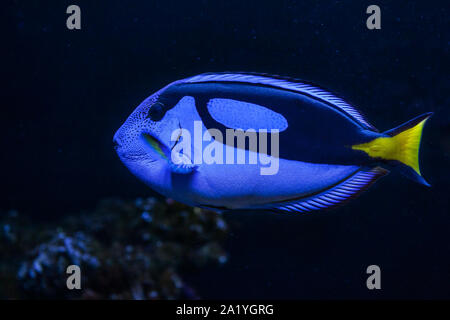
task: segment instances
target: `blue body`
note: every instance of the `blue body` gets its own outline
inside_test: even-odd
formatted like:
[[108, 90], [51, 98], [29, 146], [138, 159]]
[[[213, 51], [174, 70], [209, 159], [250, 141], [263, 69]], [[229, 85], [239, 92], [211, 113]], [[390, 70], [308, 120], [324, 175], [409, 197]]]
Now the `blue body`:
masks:
[[[312, 205], [317, 209], [337, 204], [355, 195], [385, 172], [364, 173], [374, 167], [373, 159], [358, 150], [352, 150], [351, 145], [363, 143], [384, 135], [376, 131], [354, 108], [323, 90], [303, 83], [264, 76], [241, 75], [236, 78], [231, 75], [215, 74], [211, 76], [199, 76], [175, 82], [146, 99], [135, 111], [114, 137], [119, 144], [118, 153], [122, 160], [133, 173], [157, 191], [167, 196], [192, 205], [223, 209], [247, 208], [278, 209], [291, 203], [303, 203], [302, 209]], [[279, 133], [279, 171], [273, 175], [260, 175], [260, 164], [204, 164], [194, 165], [187, 170], [174, 170], [169, 153], [176, 143], [170, 140], [172, 132], [178, 128], [194, 132], [194, 121], [201, 121], [202, 135], [210, 129], [220, 130], [225, 138], [227, 129], [277, 129]], [[363, 177], [355, 177], [357, 183], [350, 192], [340, 196], [334, 202], [331, 196], [317, 200], [318, 195], [327, 193], [361, 172]], [[143, 134], [158, 142], [160, 152], [143, 141]], [[236, 146], [222, 141], [224, 150], [231, 149], [236, 153]], [[246, 148], [246, 160], [252, 151]], [[335, 189], [340, 195], [343, 191]]]

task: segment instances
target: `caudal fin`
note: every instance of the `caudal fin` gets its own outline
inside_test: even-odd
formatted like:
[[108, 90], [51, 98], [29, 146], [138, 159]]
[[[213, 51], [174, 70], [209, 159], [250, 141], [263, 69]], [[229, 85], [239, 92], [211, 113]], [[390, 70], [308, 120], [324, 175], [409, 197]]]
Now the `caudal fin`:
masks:
[[426, 186], [430, 186], [421, 175], [419, 164], [419, 152], [422, 133], [425, 122], [433, 113], [426, 113], [415, 118], [395, 128], [385, 132], [384, 134], [390, 136], [377, 138], [367, 143], [352, 146], [352, 149], [364, 151], [371, 157], [394, 162], [401, 164], [398, 167], [403, 174], [409, 178]]

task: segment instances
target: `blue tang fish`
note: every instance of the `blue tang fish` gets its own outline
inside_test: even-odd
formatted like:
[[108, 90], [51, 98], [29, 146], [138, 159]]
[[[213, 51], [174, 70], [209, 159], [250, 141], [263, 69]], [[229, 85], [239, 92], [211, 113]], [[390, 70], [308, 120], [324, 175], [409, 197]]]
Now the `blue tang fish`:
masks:
[[[219, 211], [234, 209], [268, 210], [279, 212], [309, 212], [337, 206], [359, 195], [377, 180], [392, 170], [397, 170], [416, 182], [429, 186], [422, 176], [419, 167], [419, 150], [423, 126], [432, 113], [421, 115], [391, 130], [381, 133], [354, 107], [332, 93], [305, 81], [271, 75], [242, 73], [208, 73], [173, 82], [144, 100], [117, 131], [113, 140], [119, 157], [132, 173], [160, 194], [190, 205], [215, 209]], [[238, 133], [244, 133], [243, 144], [236, 144]], [[256, 131], [260, 145], [250, 142]], [[207, 154], [210, 159], [202, 158]]]

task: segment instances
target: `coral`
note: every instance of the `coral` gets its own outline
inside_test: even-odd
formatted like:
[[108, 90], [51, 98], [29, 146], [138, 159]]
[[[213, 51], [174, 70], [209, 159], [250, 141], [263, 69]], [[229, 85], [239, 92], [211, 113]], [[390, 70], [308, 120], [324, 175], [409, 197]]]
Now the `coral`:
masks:
[[[4, 254], [9, 253], [8, 269], [3, 276], [11, 286], [0, 294], [9, 297], [42, 298], [117, 299], [172, 299], [183, 298], [194, 299], [198, 297], [194, 290], [183, 281], [182, 274], [202, 267], [209, 263], [223, 264], [227, 261], [227, 257], [220, 244], [226, 235], [227, 225], [220, 215], [210, 211], [188, 207], [170, 200], [160, 201], [153, 198], [128, 201], [113, 199], [100, 201], [96, 209], [92, 211], [66, 217], [57, 226], [37, 225], [21, 220], [16, 212], [0, 221], [0, 248]], [[78, 265], [81, 270], [81, 290], [68, 290], [66, 284], [67, 275], [66, 270], [69, 265]]]

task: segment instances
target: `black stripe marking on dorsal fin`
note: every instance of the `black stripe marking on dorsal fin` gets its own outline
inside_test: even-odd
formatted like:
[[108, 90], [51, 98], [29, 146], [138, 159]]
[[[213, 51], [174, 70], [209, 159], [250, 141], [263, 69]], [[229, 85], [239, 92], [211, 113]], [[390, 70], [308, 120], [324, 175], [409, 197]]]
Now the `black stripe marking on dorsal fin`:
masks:
[[314, 84], [298, 79], [262, 73], [240, 72], [224, 72], [222, 73], [205, 73], [185, 79], [181, 82], [188, 83], [221, 82], [233, 82], [255, 84], [259, 84], [305, 94], [314, 98], [322, 101], [336, 108], [354, 120], [364, 128], [375, 131], [379, 131], [368, 122], [365, 116], [360, 111], [332, 93]]

